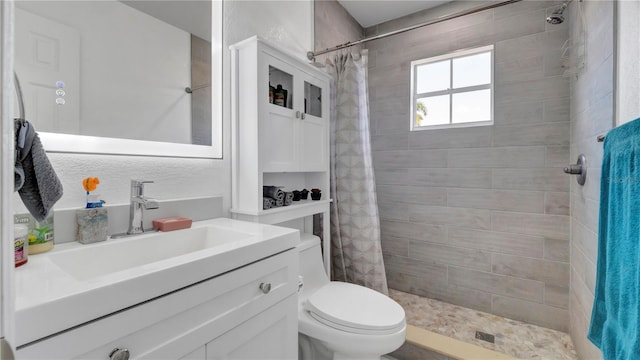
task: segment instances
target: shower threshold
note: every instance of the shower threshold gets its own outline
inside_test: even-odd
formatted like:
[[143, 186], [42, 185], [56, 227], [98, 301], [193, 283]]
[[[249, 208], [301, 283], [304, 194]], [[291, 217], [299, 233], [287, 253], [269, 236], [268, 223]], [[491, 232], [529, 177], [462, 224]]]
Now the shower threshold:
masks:
[[403, 347], [390, 355], [397, 360], [451, 359], [527, 359], [577, 360], [578, 358], [569, 335], [562, 332], [447, 303], [390, 289], [388, 294], [405, 309], [408, 324], [407, 341]]

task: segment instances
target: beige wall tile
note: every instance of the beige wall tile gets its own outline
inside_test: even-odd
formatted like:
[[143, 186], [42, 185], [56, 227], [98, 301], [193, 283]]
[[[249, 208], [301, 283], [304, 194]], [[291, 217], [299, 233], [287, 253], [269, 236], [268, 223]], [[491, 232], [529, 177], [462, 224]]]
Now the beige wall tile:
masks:
[[538, 145], [569, 145], [569, 123], [562, 122], [560, 123], [555, 123], [515, 126], [501, 126], [495, 127], [493, 142], [494, 146], [515, 146]]
[[534, 302], [506, 297], [493, 295], [493, 311], [497, 314], [509, 318], [523, 321], [562, 331], [567, 332], [569, 327], [569, 316], [567, 310]]
[[557, 262], [510, 255], [498, 254], [493, 254], [492, 259], [492, 271], [493, 273], [528, 279], [541, 281], [548, 285], [565, 286], [569, 283], [569, 266], [568, 262]]
[[558, 168], [562, 168], [567, 165], [572, 163], [570, 157], [570, 150], [569, 146], [546, 146], [546, 157], [545, 166], [548, 167]]
[[385, 235], [381, 237], [381, 241], [382, 251], [384, 256], [397, 256], [408, 257], [409, 251], [409, 240], [404, 238], [395, 237], [393, 236]]
[[491, 253], [481, 250], [448, 246], [420, 241], [410, 241], [409, 246], [409, 257], [414, 259], [446, 265], [452, 265], [484, 271], [491, 271]]
[[548, 305], [565, 309], [568, 309], [569, 303], [569, 286], [558, 286], [546, 284], [545, 283], [544, 303]]
[[457, 188], [455, 189], [448, 189], [447, 196], [447, 205], [451, 207], [456, 207], [484, 209], [523, 212], [544, 213], [544, 198], [540, 192], [528, 191], [496, 190], [474, 189], [465, 189]]
[[563, 239], [568, 240], [569, 234], [569, 217], [567, 216], [518, 213], [501, 212], [493, 211], [492, 218], [493, 230], [505, 232], [509, 232], [543, 236], [562, 240]]
[[394, 202], [383, 202], [379, 201], [378, 204], [379, 215], [380, 219], [391, 220], [408, 221], [409, 217], [408, 204], [404, 203]]
[[570, 327], [569, 331], [576, 351], [578, 353], [579, 359], [592, 360], [602, 360], [602, 352], [592, 344], [587, 338], [586, 333], [587, 335], [591, 314], [586, 315], [578, 304], [575, 295], [572, 291], [569, 298], [570, 318]]
[[446, 281], [447, 271], [446, 266], [404, 257], [394, 256], [385, 256], [385, 267], [388, 267], [390, 272], [396, 272], [421, 277], [427, 277], [441, 281]]
[[437, 206], [447, 206], [447, 189], [443, 188], [435, 188], [416, 186], [377, 185], [376, 189], [377, 197], [379, 202], [398, 202], [422, 204], [427, 204]]
[[459, 148], [470, 148], [487, 147], [491, 146], [493, 130], [491, 126], [484, 126], [480, 127], [451, 129], [415, 131], [409, 134], [409, 148], [414, 149], [436, 149]]
[[396, 170], [388, 169], [374, 169], [375, 180], [377, 185], [408, 185], [409, 181], [409, 173], [408, 169], [394, 169]]
[[549, 191], [556, 191], [560, 192], [569, 190], [569, 182], [571, 179], [559, 169], [553, 168], [538, 168], [534, 169], [518, 169], [517, 171], [510, 169], [493, 169], [493, 188], [509, 190], [526, 190]]
[[512, 102], [500, 102], [500, 104], [496, 104], [494, 112], [494, 126], [511, 125], [530, 125], [544, 122], [544, 103], [541, 101], [527, 101], [527, 99], [517, 99]]
[[419, 168], [442, 168], [447, 167], [447, 150], [396, 150], [394, 151], [377, 151], [373, 152], [374, 169]]
[[458, 168], [424, 169], [412, 169], [408, 169], [408, 177], [405, 181], [410, 185], [418, 186], [437, 187], [450, 187], [473, 188], [482, 188], [486, 189], [491, 188], [492, 176], [492, 169], [462, 169]]
[[393, 133], [391, 134], [376, 135], [371, 137], [371, 146], [373, 151], [382, 150], [404, 150], [408, 149], [408, 139], [409, 137], [407, 133]]
[[451, 284], [489, 292], [496, 294], [534, 301], [542, 303], [543, 297], [544, 283], [539, 281], [529, 280], [508, 276], [489, 273], [449, 266], [448, 269], [448, 279]]
[[489, 210], [445, 207], [419, 205], [413, 204], [409, 204], [409, 221], [416, 223], [439, 225], [454, 225], [457, 227], [486, 230], [491, 229], [491, 213]]
[[570, 215], [570, 197], [569, 192], [546, 192], [544, 200], [545, 200], [545, 214], [562, 215]]
[[548, 238], [544, 238], [544, 258], [548, 260], [557, 261], [561, 261], [565, 262], [569, 261], [570, 257], [570, 245], [569, 241], [565, 240], [561, 240]]
[[546, 77], [541, 79], [525, 81], [513, 82], [500, 85], [495, 87], [496, 104], [507, 102], [512, 102], [523, 99], [530, 101], [548, 100], [567, 97], [569, 87], [569, 80], [561, 76], [555, 76], [553, 77]]
[[393, 271], [387, 274], [389, 285], [391, 288], [442, 301], [457, 305], [479, 310], [487, 312], [491, 312], [491, 294], [487, 292], [479, 290], [457, 286], [447, 283], [446, 278], [434, 277], [416, 276]]
[[587, 259], [593, 263], [596, 263], [597, 259], [598, 251], [598, 234], [595, 233], [589, 230], [583, 225], [577, 221], [572, 221], [572, 241], [575, 246], [584, 254]]
[[481, 249], [493, 252], [542, 258], [543, 254], [544, 238], [537, 236], [532, 236], [510, 233], [504, 233], [492, 231], [482, 231], [450, 227], [448, 233], [448, 244], [457, 246]]
[[394, 236], [414, 240], [420, 240], [438, 243], [446, 243], [447, 239], [447, 230], [446, 226], [440, 225], [433, 225], [418, 223], [412, 223], [396, 221], [391, 221], [381, 220], [381, 236]]
[[545, 159], [545, 148], [541, 146], [520, 146], [518, 147], [503, 147], [460, 149], [452, 149], [448, 150], [448, 166], [452, 168], [515, 168], [538, 167], [544, 167]]

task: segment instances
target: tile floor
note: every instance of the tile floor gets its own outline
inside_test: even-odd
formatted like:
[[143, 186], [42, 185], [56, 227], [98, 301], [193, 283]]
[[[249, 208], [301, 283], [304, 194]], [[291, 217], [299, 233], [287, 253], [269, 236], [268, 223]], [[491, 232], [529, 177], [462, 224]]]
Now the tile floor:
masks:
[[[505, 318], [475, 310], [454, 305], [439, 301], [389, 289], [389, 295], [405, 309], [408, 323], [437, 333], [503, 353], [524, 360], [534, 359], [555, 360], [577, 360], [577, 356], [570, 338], [568, 334], [558, 331]], [[496, 336], [494, 344], [474, 338], [476, 329]]]

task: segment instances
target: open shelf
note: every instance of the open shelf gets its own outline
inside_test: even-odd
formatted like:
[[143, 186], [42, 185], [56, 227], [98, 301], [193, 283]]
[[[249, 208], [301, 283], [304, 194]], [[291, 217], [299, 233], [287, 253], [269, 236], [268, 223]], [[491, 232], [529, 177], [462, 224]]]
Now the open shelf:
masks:
[[323, 199], [319, 200], [304, 200], [293, 202], [292, 205], [257, 211], [247, 211], [235, 209], [230, 210], [232, 214], [234, 214], [236, 219], [252, 221], [257, 221], [268, 224], [275, 224], [290, 220], [313, 215], [319, 213], [328, 212], [331, 199]]

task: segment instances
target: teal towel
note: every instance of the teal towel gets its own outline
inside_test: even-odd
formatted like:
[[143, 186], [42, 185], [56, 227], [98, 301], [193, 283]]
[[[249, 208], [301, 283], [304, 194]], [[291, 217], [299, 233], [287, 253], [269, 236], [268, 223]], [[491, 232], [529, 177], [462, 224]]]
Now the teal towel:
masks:
[[640, 118], [612, 130], [606, 135], [602, 165], [597, 267], [595, 296], [588, 338], [602, 351], [605, 360], [640, 360]]

